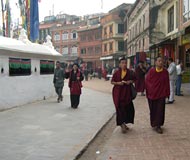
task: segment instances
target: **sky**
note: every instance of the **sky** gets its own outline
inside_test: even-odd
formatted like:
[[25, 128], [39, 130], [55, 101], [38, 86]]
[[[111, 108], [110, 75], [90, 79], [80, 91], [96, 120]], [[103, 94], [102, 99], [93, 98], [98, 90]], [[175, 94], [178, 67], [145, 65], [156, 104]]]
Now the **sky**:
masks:
[[[41, 0], [41, 1], [39, 4], [39, 17], [40, 21], [43, 21], [45, 16], [49, 16], [51, 14], [52, 16], [53, 5], [54, 7], [54, 15], [56, 15], [60, 13], [64, 13], [72, 15], [82, 16], [88, 14], [99, 13], [101, 12], [106, 13], [110, 10], [114, 8], [123, 3], [133, 3], [136, 1], [134, 0]], [[12, 18], [15, 23], [19, 17], [20, 12], [18, 6], [16, 6], [16, 3], [19, 1], [17, 0], [9, 0], [11, 5], [12, 11]], [[2, 21], [1, 10], [0, 13], [0, 26], [2, 26]], [[5, 1], [7, 0], [3, 0]]]
[[[50, 15], [50, 10], [52, 15], [52, 11], [53, 5], [54, 3], [54, 15], [58, 15], [56, 14], [61, 13], [73, 14], [78, 16], [82, 16], [88, 14], [104, 12], [105, 13], [123, 3], [133, 3], [136, 1], [134, 0], [41, 0], [41, 3], [39, 3], [39, 12], [40, 20], [43, 20], [44, 17]], [[101, 3], [102, 2], [104, 3]]]

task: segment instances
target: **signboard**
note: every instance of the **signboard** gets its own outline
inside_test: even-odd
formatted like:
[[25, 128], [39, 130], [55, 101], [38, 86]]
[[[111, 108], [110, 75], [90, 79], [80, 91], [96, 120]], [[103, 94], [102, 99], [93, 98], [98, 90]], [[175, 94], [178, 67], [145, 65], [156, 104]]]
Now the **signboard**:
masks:
[[187, 34], [183, 36], [182, 39], [182, 43], [183, 45], [189, 43], [190, 43], [190, 34]]

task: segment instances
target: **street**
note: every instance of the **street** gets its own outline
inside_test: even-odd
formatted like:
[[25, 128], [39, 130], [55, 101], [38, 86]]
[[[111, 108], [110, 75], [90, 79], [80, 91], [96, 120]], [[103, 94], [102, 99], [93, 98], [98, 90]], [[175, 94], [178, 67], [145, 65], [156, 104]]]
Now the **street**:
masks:
[[[166, 105], [166, 112], [164, 130], [164, 134], [162, 135], [157, 134], [150, 126], [149, 114], [149, 110], [146, 98], [142, 96], [138, 96], [134, 101], [136, 114], [135, 115], [135, 124], [130, 126], [130, 130], [125, 134], [121, 133], [120, 127], [116, 127], [109, 138], [109, 140], [102, 146], [103, 150], [99, 150], [100, 154], [94, 154], [94, 159], [99, 160], [190, 160], [190, 121], [189, 117], [190, 113], [190, 108], [188, 104], [190, 103], [190, 84], [183, 84], [182, 90], [185, 96], [181, 97], [175, 96], [175, 103], [173, 104]], [[97, 146], [97, 150], [102, 147]]]
[[81, 102], [78, 110], [74, 110], [70, 108], [70, 102], [68, 88], [64, 87], [64, 98], [63, 102], [59, 103], [56, 102], [56, 98], [52, 98], [18, 107], [7, 111], [0, 112], [0, 127], [1, 131], [0, 140], [0, 160], [73, 160], [81, 154], [81, 159], [91, 160], [149, 160], [185, 160], [190, 159], [190, 121], [189, 117], [190, 113], [190, 109], [188, 103], [190, 103], [189, 88], [189, 84], [183, 84], [183, 92], [185, 96], [181, 97], [175, 97], [175, 104], [166, 105], [166, 116], [164, 128], [164, 134], [160, 135], [153, 131], [149, 123], [149, 111], [146, 98], [143, 96], [138, 96], [134, 102], [136, 111], [135, 118], [135, 124], [129, 126], [130, 130], [125, 134], [121, 134], [120, 127], [116, 127], [113, 121], [108, 127], [104, 134], [105, 136], [110, 132], [108, 137], [104, 136], [99, 141], [94, 148], [94, 153], [90, 152], [90, 159], [88, 154], [83, 158], [82, 152], [87, 152], [92, 140], [96, 143], [96, 135], [101, 131], [103, 126], [108, 122], [113, 115], [115, 111], [111, 95], [111, 89], [112, 87], [109, 81], [94, 79], [84, 83], [83, 93], [81, 97]]
[[22, 106], [6, 111], [0, 112], [0, 128], [1, 132], [0, 137], [0, 160], [73, 160], [88, 144], [102, 127], [110, 118], [114, 114], [114, 109], [110, 95], [94, 91], [87, 89], [83, 89], [83, 94], [81, 97], [81, 102], [79, 108], [75, 110], [70, 108], [70, 100], [68, 87], [66, 86], [64, 90], [64, 97], [63, 102], [59, 103], [56, 102], [56, 98], [52, 98], [34, 103]]

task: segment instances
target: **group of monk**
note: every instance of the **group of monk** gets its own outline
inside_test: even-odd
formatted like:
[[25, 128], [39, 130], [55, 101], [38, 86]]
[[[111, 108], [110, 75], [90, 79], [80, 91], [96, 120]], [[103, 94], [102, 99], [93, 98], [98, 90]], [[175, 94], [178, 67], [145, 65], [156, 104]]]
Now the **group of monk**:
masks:
[[[163, 132], [162, 128], [160, 128], [164, 125], [165, 113], [165, 108], [166, 100], [170, 95], [170, 90], [169, 73], [167, 69], [165, 69], [162, 57], [158, 56], [155, 60], [155, 67], [153, 67], [148, 70], [144, 67], [141, 61], [138, 66], [135, 70], [135, 72], [127, 68], [127, 61], [124, 57], [119, 60], [119, 68], [113, 75], [111, 82], [114, 85], [112, 93], [115, 106], [116, 110], [116, 124], [121, 127], [122, 133], [126, 133], [129, 128], [126, 124], [132, 123], [133, 125], [134, 121], [135, 111], [132, 96], [131, 90], [131, 86], [134, 82], [137, 92], [141, 92], [141, 95], [144, 96], [146, 95], [148, 102], [150, 113], [150, 123], [152, 127], [157, 133], [162, 134]], [[146, 94], [143, 92], [146, 91]]]

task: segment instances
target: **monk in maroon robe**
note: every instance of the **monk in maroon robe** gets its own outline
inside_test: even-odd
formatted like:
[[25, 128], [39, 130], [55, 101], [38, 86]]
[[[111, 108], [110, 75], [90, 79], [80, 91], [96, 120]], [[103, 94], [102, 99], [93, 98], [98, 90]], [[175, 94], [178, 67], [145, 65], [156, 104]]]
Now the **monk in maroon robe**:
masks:
[[141, 61], [140, 61], [138, 66], [135, 70], [136, 78], [135, 85], [135, 89], [136, 87], [137, 92], [141, 92], [141, 95], [144, 96], [145, 94], [144, 95], [145, 85], [145, 80], [146, 68], [144, 67], [144, 63]]
[[80, 98], [82, 85], [82, 80], [83, 82], [84, 77], [82, 73], [78, 68], [79, 68], [79, 65], [76, 63], [73, 64], [73, 69], [69, 72], [68, 70], [66, 71], [65, 78], [69, 78], [69, 82], [68, 85], [70, 89], [70, 96], [71, 104], [71, 108], [76, 109], [77, 109], [80, 102]]
[[157, 57], [155, 61], [156, 68], [151, 68], [148, 73], [145, 80], [146, 88], [146, 95], [148, 99], [148, 101], [150, 112], [150, 118], [151, 126], [155, 128], [155, 129], [158, 133], [162, 134], [163, 132], [161, 128], [164, 124], [165, 114], [165, 100], [170, 94], [169, 80], [169, 76], [168, 72], [163, 66], [163, 60], [161, 57]]
[[114, 85], [112, 93], [115, 106], [116, 110], [116, 122], [118, 126], [121, 126], [122, 132], [125, 133], [129, 129], [126, 124], [131, 123], [133, 124], [134, 122], [134, 116], [135, 112], [134, 107], [132, 100], [131, 94], [130, 85], [134, 82], [135, 78], [134, 72], [128, 69], [127, 68], [127, 63], [126, 59], [122, 58], [121, 60], [120, 58], [120, 67], [113, 75], [111, 82]]

